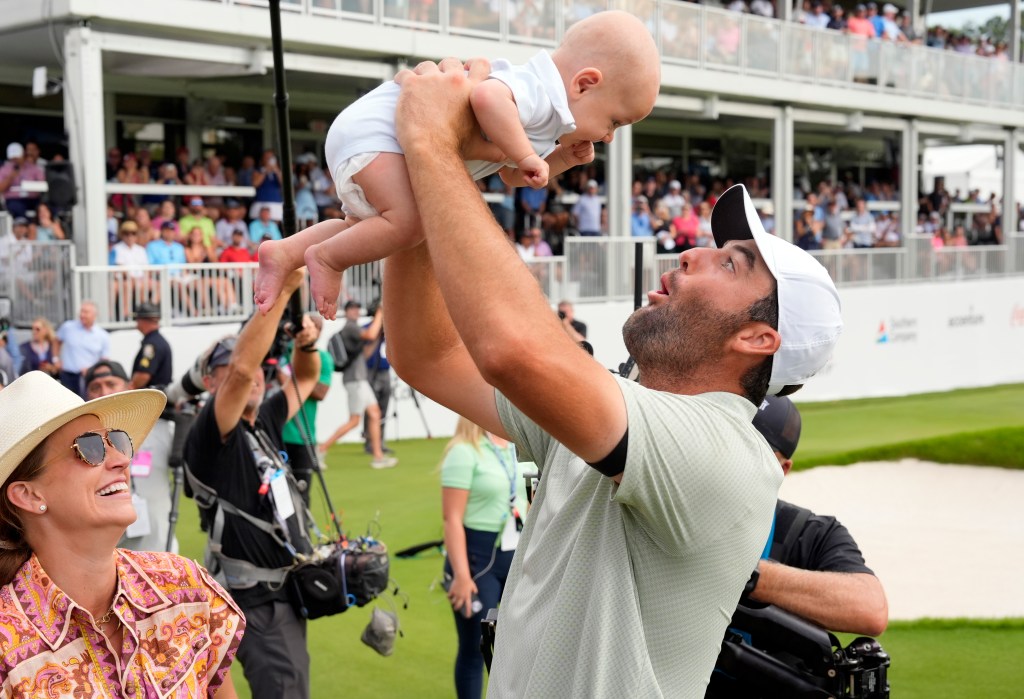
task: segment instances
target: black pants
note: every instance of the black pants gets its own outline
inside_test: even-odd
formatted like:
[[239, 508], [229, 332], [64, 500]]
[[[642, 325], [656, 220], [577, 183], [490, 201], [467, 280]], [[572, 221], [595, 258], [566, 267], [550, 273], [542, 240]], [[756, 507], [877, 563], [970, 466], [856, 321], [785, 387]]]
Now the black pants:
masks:
[[251, 606], [238, 602], [246, 618], [246, 629], [237, 654], [254, 699], [310, 699], [310, 660], [307, 647], [306, 632], [306, 621], [299, 616], [288, 602], [272, 601], [262, 604]]
[[83, 388], [83, 377], [80, 373], [61, 370], [59, 374], [59, 379], [62, 385], [85, 399]]

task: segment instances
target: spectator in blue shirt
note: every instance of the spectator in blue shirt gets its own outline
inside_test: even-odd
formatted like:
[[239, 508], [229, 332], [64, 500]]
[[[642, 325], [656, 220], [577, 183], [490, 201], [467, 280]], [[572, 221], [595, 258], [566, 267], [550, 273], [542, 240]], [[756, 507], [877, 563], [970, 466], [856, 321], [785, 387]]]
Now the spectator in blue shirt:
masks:
[[257, 247], [263, 239], [278, 240], [282, 238], [281, 232], [276, 222], [271, 219], [271, 212], [270, 208], [264, 206], [259, 209], [259, 217], [251, 222], [249, 226], [249, 233], [252, 244]]
[[[161, 226], [159, 238], [150, 242], [146, 247], [149, 263], [155, 265], [187, 264], [183, 245], [175, 240], [175, 224], [171, 221], [164, 221]], [[180, 272], [170, 272], [175, 276]]]
[[631, 235], [634, 237], [647, 237], [653, 235], [649, 208], [647, 198], [643, 195], [636, 195], [633, 201], [633, 209], [631, 215]]
[[83, 301], [80, 306], [79, 319], [65, 321], [57, 331], [58, 349], [61, 365], [59, 379], [63, 385], [84, 398], [83, 376], [86, 371], [99, 360], [109, 358], [110, 352], [110, 337], [106, 330], [96, 324], [97, 310], [95, 303], [91, 301]]

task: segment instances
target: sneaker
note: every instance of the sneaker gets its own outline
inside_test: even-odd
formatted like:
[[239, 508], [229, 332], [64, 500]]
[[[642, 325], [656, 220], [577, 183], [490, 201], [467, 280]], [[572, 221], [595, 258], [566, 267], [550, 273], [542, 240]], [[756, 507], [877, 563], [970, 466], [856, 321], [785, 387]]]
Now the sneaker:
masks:
[[380, 459], [373, 459], [370, 464], [372, 469], [384, 469], [396, 466], [398, 462], [397, 458], [386, 456]]

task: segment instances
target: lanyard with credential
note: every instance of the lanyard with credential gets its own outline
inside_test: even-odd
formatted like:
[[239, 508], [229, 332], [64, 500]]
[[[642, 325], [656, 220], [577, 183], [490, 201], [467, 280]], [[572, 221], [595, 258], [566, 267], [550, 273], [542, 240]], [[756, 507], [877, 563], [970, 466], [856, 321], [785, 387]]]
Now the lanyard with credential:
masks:
[[515, 520], [516, 531], [521, 531], [523, 527], [523, 522], [517, 506], [516, 478], [517, 462], [514, 444], [510, 442], [506, 449], [500, 449], [489, 436], [485, 436], [488, 446], [499, 462], [505, 474], [509, 480], [510, 489], [509, 500], [510, 511]]

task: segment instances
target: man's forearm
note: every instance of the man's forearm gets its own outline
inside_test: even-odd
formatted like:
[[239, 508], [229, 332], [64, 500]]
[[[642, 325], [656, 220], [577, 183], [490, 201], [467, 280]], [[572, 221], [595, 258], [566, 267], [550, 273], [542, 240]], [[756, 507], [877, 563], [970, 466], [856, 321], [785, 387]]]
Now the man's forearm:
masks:
[[817, 623], [832, 631], [877, 635], [883, 632], [888, 622], [888, 609], [884, 589], [876, 577], [866, 573], [845, 573], [805, 570], [769, 561], [761, 561], [759, 565], [759, 579], [751, 596], [754, 600], [772, 604]]
[[[427, 144], [406, 154], [410, 176], [420, 211], [434, 272], [442, 290], [452, 319], [474, 360], [482, 367], [513, 348], [513, 344], [523, 339], [522, 318], [538, 318], [551, 311], [535, 280], [523, 266], [516, 252], [508, 243], [466, 172], [464, 164], [456, 153], [440, 151]], [[534, 326], [531, 344], [542, 347], [548, 346], [546, 340], [554, 340], [557, 324], [551, 323], [547, 328]]]
[[231, 359], [232, 366], [239, 372], [250, 375], [261, 367], [262, 361], [269, 350], [276, 334], [282, 317], [290, 297], [290, 293], [282, 292], [272, 308], [264, 315], [257, 312], [248, 320], [239, 335]]

